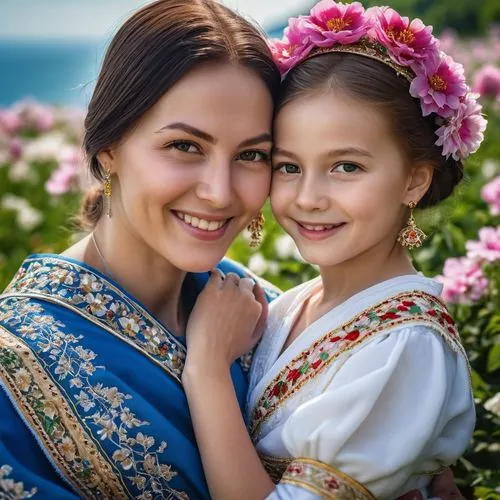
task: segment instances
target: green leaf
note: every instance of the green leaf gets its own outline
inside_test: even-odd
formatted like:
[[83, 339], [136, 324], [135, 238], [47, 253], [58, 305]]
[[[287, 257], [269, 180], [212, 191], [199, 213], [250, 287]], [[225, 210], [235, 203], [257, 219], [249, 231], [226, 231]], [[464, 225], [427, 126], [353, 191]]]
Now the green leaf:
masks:
[[491, 373], [499, 369], [500, 367], [500, 345], [498, 344], [493, 346], [490, 350], [488, 355], [487, 368], [487, 373]]

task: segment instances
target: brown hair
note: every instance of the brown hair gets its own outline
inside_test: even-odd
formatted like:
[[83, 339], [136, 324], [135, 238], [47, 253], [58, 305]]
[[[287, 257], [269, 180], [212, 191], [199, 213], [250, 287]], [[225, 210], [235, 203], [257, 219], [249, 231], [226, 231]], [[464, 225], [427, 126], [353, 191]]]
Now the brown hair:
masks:
[[340, 53], [327, 53], [312, 57], [291, 70], [283, 82], [278, 109], [303, 94], [325, 89], [338, 89], [352, 97], [369, 103], [378, 107], [387, 113], [394, 135], [411, 163], [426, 162], [432, 165], [434, 169], [432, 184], [417, 206], [423, 208], [435, 205], [450, 195], [463, 177], [463, 163], [443, 156], [441, 148], [435, 145], [437, 138], [435, 134], [437, 127], [434, 114], [423, 117], [419, 101], [409, 95], [409, 82], [384, 63], [360, 55]]
[[[97, 159], [97, 154], [117, 143], [134, 125], [169, 89], [198, 64], [209, 61], [239, 64], [255, 71], [263, 80], [275, 101], [279, 89], [280, 77], [262, 33], [239, 15], [213, 0], [157, 0], [138, 11], [121, 26], [108, 47], [90, 104], [85, 122], [84, 148], [88, 157], [91, 174], [99, 181], [104, 181], [104, 173]], [[102, 213], [102, 189], [92, 189], [81, 203], [80, 222], [87, 229], [94, 227]]]

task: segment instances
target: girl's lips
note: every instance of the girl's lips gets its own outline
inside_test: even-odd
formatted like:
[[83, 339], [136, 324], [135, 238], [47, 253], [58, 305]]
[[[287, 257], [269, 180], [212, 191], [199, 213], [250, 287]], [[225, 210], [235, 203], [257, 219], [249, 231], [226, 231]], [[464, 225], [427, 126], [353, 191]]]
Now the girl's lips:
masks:
[[296, 221], [297, 226], [300, 234], [307, 239], [315, 241], [322, 240], [328, 238], [332, 236], [342, 229], [347, 223], [331, 224], [309, 224]]

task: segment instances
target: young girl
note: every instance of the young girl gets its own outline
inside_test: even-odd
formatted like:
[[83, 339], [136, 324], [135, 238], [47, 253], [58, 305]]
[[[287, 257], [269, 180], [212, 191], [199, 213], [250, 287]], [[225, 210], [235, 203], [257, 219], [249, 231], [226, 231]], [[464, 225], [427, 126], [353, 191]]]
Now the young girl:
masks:
[[253, 443], [248, 436], [230, 380], [228, 367], [259, 335], [254, 330], [262, 305], [253, 298], [251, 283], [215, 272], [200, 296], [188, 324], [187, 339], [189, 348], [183, 379], [206, 474], [213, 499], [395, 498], [417, 488], [424, 497], [432, 475], [461, 456], [470, 439], [475, 419], [467, 359], [453, 321], [439, 297], [441, 285], [416, 273], [406, 249], [420, 246], [425, 237], [413, 220], [413, 209], [431, 207], [450, 195], [463, 176], [463, 159], [478, 148], [485, 125], [479, 107], [464, 80], [463, 68], [439, 51], [438, 42], [420, 20], [410, 22], [389, 8], [364, 10], [359, 3], [345, 5], [323, 0], [305, 17], [291, 20], [284, 39], [271, 45], [284, 76], [281, 98], [276, 115], [271, 204], [276, 218], [295, 241], [305, 260], [320, 267], [320, 277], [288, 291], [271, 305], [266, 331], [252, 365], [248, 406], [248, 425]]

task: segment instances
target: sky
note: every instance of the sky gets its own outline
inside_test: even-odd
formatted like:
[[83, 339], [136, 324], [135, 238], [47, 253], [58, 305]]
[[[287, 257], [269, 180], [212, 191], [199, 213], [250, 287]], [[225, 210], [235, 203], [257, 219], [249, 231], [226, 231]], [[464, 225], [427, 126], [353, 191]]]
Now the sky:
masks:
[[[121, 23], [136, 9], [148, 2], [148, 0], [0, 0], [0, 39], [47, 39], [96, 39], [108, 38]], [[312, 0], [222, 0], [225, 4], [256, 21], [266, 29], [271, 29], [281, 24], [290, 16], [307, 11], [313, 2]]]

